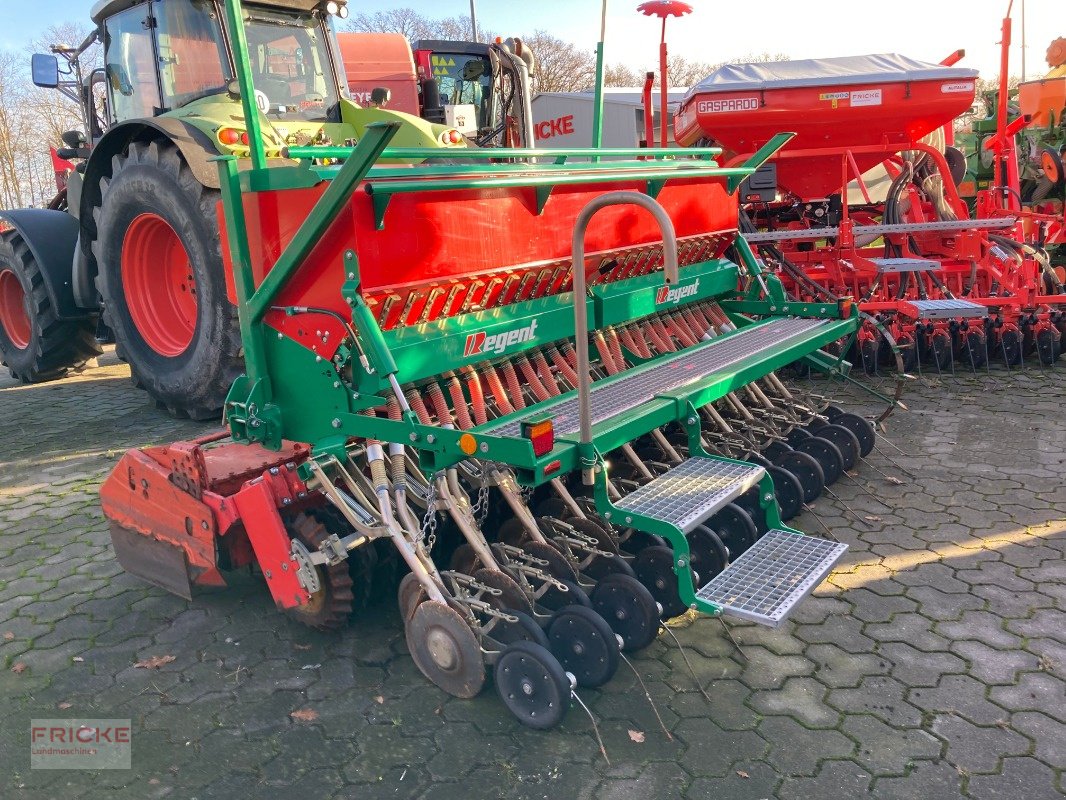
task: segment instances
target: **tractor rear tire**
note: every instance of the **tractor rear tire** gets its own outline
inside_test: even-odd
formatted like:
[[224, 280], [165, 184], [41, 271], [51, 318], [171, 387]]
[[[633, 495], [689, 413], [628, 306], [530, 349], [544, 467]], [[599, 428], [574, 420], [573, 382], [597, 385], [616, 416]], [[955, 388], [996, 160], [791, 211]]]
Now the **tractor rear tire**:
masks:
[[59, 320], [48, 294], [41, 269], [23, 238], [16, 231], [10, 231], [0, 237], [0, 361], [8, 367], [12, 377], [25, 383], [34, 383], [56, 379], [83, 369], [102, 352], [95, 339], [96, 318], [92, 316], [75, 320]]
[[147, 391], [156, 402], [174, 415], [200, 420], [217, 417], [229, 388], [242, 369], [241, 346], [236, 309], [227, 296], [217, 211], [220, 193], [199, 183], [175, 146], [165, 141], [131, 143], [128, 153], [114, 157], [112, 178], [101, 181], [102, 203], [94, 212], [98, 233], [93, 249], [99, 266], [98, 287], [104, 301], [104, 320], [113, 331], [122, 356], [129, 364], [134, 385]]

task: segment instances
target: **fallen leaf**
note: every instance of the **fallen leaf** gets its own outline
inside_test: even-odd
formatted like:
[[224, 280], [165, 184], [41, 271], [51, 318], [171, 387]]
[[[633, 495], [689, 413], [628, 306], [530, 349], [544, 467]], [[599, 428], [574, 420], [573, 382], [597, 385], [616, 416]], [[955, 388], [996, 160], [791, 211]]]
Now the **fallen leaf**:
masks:
[[737, 770], [736, 773], [740, 778], [745, 779], [749, 779], [750, 777], [749, 773], [745, 771], [741, 770]]
[[71, 708], [73, 704], [69, 702], [62, 702], [57, 705], [60, 710], [65, 710]]
[[865, 520], [873, 522], [878, 522], [883, 521], [881, 517], [876, 515], [865, 515]]
[[317, 712], [312, 709], [300, 709], [290, 713], [290, 717], [297, 721], [306, 722], [311, 722], [316, 720], [319, 716]]
[[10, 641], [14, 639], [16, 635], [12, 632], [8, 631], [3, 633], [3, 637], [5, 641]]
[[84, 662], [84, 658], [79, 656], [72, 657], [72, 661], [76, 663], [82, 663]]
[[160, 782], [158, 778], [151, 778], [148, 780], [148, 784], [153, 785], [158, 785]]
[[20, 674], [24, 672], [27, 668], [26, 664], [22, 662], [17, 662], [11, 667], [11, 671], [16, 674]]
[[384, 704], [385, 700], [383, 696], [379, 695], [374, 697], [374, 701], [378, 704]]
[[311, 649], [312, 645], [308, 644], [304, 644], [294, 643], [293, 645], [294, 649], [302, 651], [306, 651]]
[[885, 478], [887, 482], [893, 485], [899, 485], [897, 486], [905, 485], [903, 481], [893, 476], [889, 476]]
[[172, 655], [166, 655], [162, 656], [153, 656], [133, 664], [135, 668], [158, 669], [164, 665], [175, 661], [176, 657]]
[[637, 731], [630, 729], [628, 732], [629, 737], [633, 742], [638, 743], [643, 743], [645, 740], [645, 735], [643, 732]]

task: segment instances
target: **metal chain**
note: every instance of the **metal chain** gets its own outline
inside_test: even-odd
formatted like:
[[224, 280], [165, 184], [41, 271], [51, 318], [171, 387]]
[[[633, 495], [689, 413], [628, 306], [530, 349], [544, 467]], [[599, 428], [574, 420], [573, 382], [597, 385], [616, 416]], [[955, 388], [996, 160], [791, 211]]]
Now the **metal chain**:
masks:
[[436, 542], [437, 537], [436, 530], [438, 523], [436, 510], [437, 490], [437, 486], [435, 481], [431, 480], [429, 484], [429, 489], [426, 499], [426, 512], [422, 520], [421, 535], [421, 539], [426, 549], [427, 553], [431, 552]]
[[471, 514], [479, 527], [483, 526], [489, 510], [488, 505], [489, 488], [487, 482], [483, 479], [478, 490], [477, 500], [471, 508]]

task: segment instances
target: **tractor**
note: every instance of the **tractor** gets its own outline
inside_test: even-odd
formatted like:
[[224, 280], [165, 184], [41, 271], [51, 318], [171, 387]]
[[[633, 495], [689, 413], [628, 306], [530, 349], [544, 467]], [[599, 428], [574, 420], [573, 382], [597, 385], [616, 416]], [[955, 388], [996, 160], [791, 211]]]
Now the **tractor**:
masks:
[[[253, 144], [260, 144], [273, 165], [284, 168], [283, 147], [302, 145], [355, 145], [372, 122], [398, 123], [394, 144], [448, 152], [467, 147], [457, 130], [396, 111], [362, 107], [349, 100], [332, 26], [333, 17], [347, 17], [346, 0], [270, 0], [246, 4], [238, 25], [226, 19], [221, 0], [100, 0], [90, 11], [94, 32], [78, 47], [33, 56], [33, 81], [37, 86], [58, 89], [79, 104], [84, 130], [66, 133], [64, 154], [80, 160], [63, 194], [47, 208], [0, 211], [0, 358], [16, 378], [28, 383], [54, 379], [83, 368], [101, 352], [94, 335], [101, 317], [114, 334], [118, 356], [129, 363], [133, 382], [174, 415], [206, 420], [218, 414], [230, 385], [242, 370], [242, 351], [235, 306], [227, 289], [219, 232], [220, 182], [213, 158], [230, 155], [246, 159]], [[262, 142], [251, 143], [233, 52], [237, 40], [247, 48]], [[94, 69], [88, 56], [96, 44], [102, 45], [103, 66]], [[285, 169], [270, 173], [285, 181]]]

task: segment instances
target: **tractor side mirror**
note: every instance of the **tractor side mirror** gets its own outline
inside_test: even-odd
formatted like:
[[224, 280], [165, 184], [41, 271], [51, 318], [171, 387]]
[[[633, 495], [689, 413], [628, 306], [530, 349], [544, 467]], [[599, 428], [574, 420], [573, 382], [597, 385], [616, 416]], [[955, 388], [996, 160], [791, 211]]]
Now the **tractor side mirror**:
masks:
[[62, 133], [61, 138], [68, 148], [77, 149], [88, 143], [85, 134], [79, 130], [71, 130]]
[[57, 88], [60, 81], [58, 59], [55, 55], [45, 54], [33, 54], [31, 61], [31, 71], [33, 84], [42, 88]]

